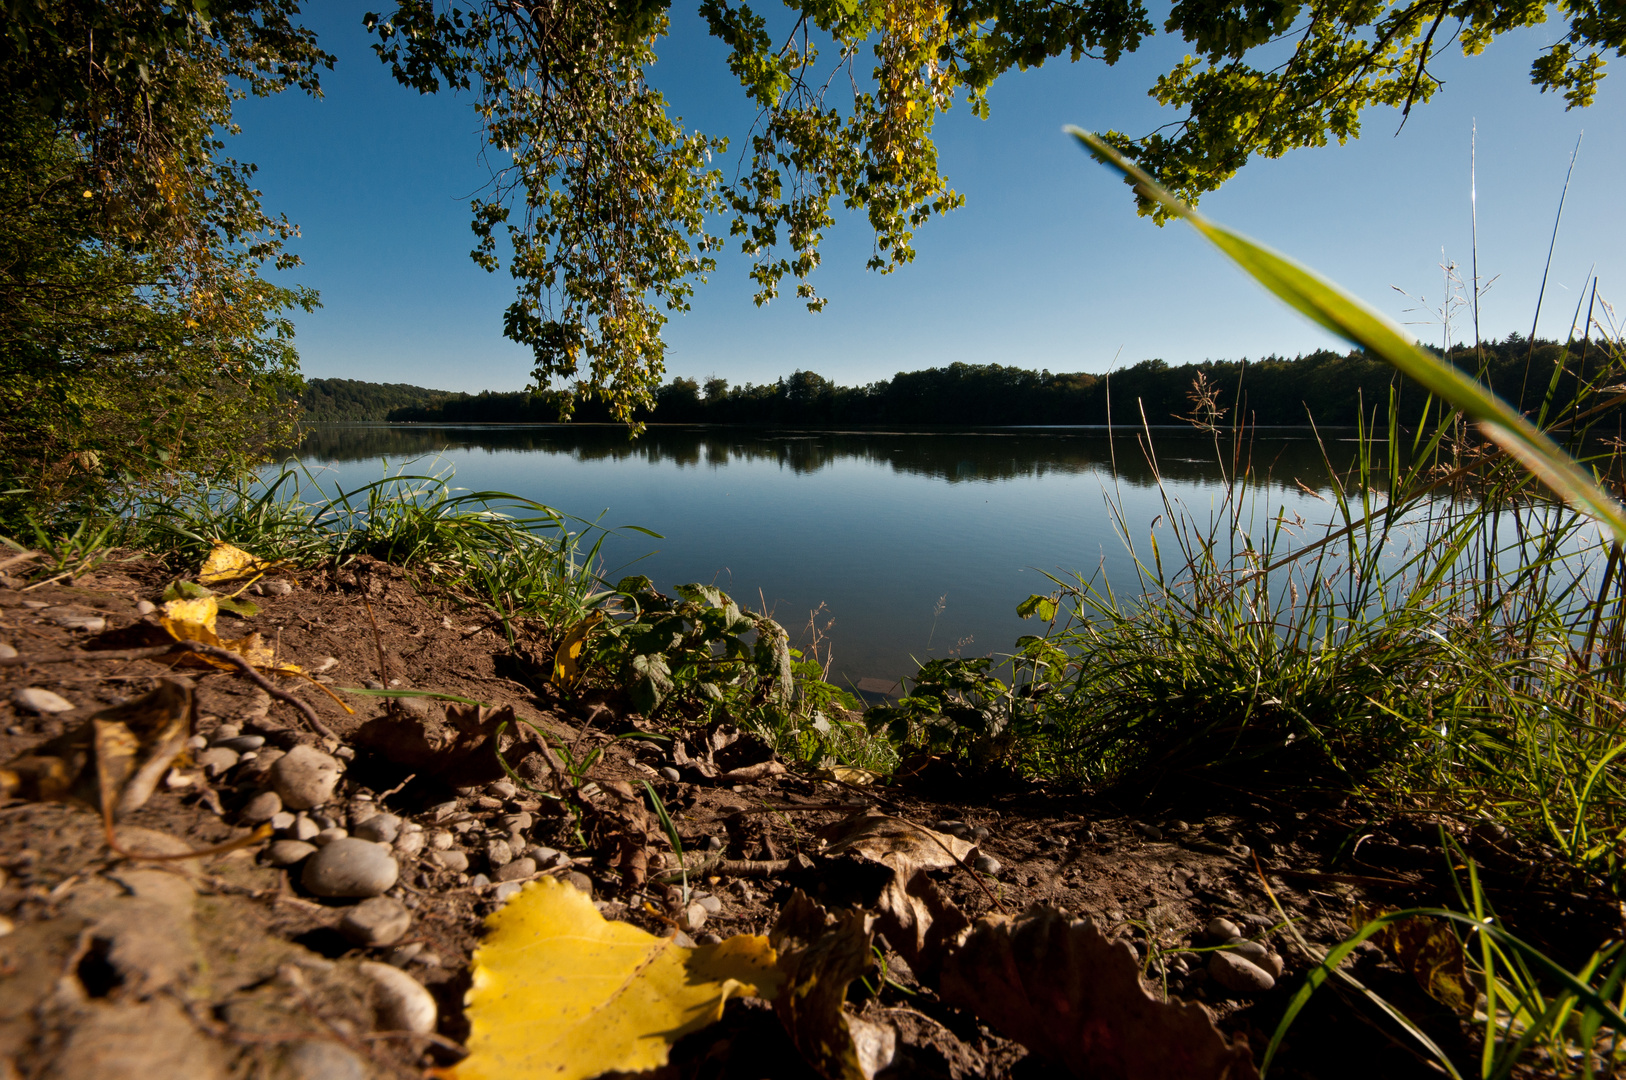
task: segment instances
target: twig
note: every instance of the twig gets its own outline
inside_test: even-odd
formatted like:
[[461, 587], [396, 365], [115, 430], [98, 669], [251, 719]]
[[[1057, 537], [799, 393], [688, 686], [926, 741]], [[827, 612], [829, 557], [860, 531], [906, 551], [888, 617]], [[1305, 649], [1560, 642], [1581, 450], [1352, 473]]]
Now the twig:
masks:
[[390, 679], [381, 634], [368, 599], [364, 595], [362, 599], [373, 633], [378, 660], [379, 674], [379, 680], [386, 688], [390, 683]]
[[43, 557], [43, 553], [35, 551], [26, 551], [11, 556], [0, 561], [0, 573], [20, 563]]
[[18, 592], [29, 592], [30, 591], [69, 577], [73, 576], [73, 571], [66, 571], [25, 587]]

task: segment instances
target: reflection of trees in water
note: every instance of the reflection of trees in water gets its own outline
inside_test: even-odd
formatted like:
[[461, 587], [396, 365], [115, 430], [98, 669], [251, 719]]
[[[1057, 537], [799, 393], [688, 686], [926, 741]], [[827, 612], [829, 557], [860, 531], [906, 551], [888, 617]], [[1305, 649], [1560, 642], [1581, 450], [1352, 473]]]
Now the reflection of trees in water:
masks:
[[[731, 463], [771, 463], [797, 474], [812, 474], [844, 458], [953, 483], [987, 482], [1112, 470], [1115, 459], [1119, 481], [1136, 486], [1152, 486], [1156, 476], [1142, 449], [1139, 431], [1116, 432], [1110, 441], [1103, 430], [940, 432], [790, 432], [739, 428], [651, 427], [638, 440], [628, 440], [626, 429], [615, 425], [428, 426], [424, 425], [309, 425], [297, 454], [308, 462], [334, 462], [387, 459], [393, 462], [459, 452], [549, 452], [584, 461], [637, 460], [688, 467], [722, 468]], [[1207, 484], [1223, 483], [1231, 473], [1230, 446], [1182, 428], [1153, 431], [1156, 462], [1166, 480]], [[1308, 433], [1280, 432], [1258, 436], [1246, 445], [1256, 476], [1292, 488], [1296, 479], [1312, 487], [1326, 487], [1325, 465], [1316, 442]], [[1328, 452], [1336, 463], [1354, 455], [1351, 443], [1329, 440]]]

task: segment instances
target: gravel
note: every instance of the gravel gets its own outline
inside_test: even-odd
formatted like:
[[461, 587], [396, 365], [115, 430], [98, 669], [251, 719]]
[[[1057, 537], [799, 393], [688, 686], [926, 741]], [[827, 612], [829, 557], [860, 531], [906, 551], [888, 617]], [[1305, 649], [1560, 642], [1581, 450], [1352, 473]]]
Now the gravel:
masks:
[[377, 1020], [377, 1031], [408, 1031], [426, 1035], [435, 1029], [437, 1009], [434, 999], [425, 988], [409, 975], [394, 966], [376, 961], [363, 961], [358, 966], [359, 972], [373, 983], [373, 1004]]
[[373, 842], [346, 837], [335, 839], [320, 849], [305, 865], [301, 878], [304, 888], [318, 896], [339, 898], [379, 896], [395, 884], [399, 874], [398, 864], [386, 849]]
[[339, 925], [340, 932], [350, 941], [360, 946], [371, 947], [391, 945], [405, 935], [411, 924], [411, 914], [401, 902], [386, 896], [376, 896], [365, 900], [346, 911]]
[[75, 708], [73, 704], [51, 691], [35, 687], [24, 687], [13, 692], [11, 700], [19, 708], [33, 713], [45, 714], [70, 711]]
[[254, 796], [243, 807], [240, 813], [240, 820], [251, 825], [271, 822], [282, 810], [281, 798], [273, 791], [264, 791]]
[[493, 872], [493, 880], [500, 882], [510, 882], [534, 875], [537, 871], [537, 867], [534, 861], [529, 858], [522, 857], [512, 860]]
[[293, 748], [275, 762], [270, 769], [270, 785], [280, 796], [285, 806], [295, 809], [310, 809], [327, 803], [332, 797], [340, 776], [340, 770], [337, 760], [312, 747], [300, 745]]
[[267, 850], [267, 856], [272, 865], [280, 867], [290, 867], [296, 865], [315, 853], [317, 849], [314, 845], [296, 840], [279, 840], [272, 843]]
[[385, 843], [394, 842], [400, 834], [402, 821], [398, 816], [388, 813], [378, 813], [352, 825], [351, 834], [362, 839]]
[[443, 869], [458, 873], [466, 872], [469, 865], [469, 860], [466, 853], [455, 850], [437, 850], [432, 852], [432, 860]]

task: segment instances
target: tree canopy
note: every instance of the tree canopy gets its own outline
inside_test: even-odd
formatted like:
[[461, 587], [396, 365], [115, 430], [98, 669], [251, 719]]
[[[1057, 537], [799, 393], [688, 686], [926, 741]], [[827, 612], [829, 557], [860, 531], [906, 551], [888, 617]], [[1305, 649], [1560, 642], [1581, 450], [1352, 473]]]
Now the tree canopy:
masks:
[[1061, 57], [1112, 64], [1161, 35], [1180, 38], [1191, 52], [1148, 90], [1158, 102], [1184, 112], [1178, 122], [1147, 134], [1109, 133], [1112, 143], [1190, 201], [1220, 186], [1250, 159], [1358, 136], [1363, 108], [1382, 104], [1408, 112], [1440, 87], [1429, 66], [1447, 48], [1476, 55], [1498, 34], [1556, 18], [1564, 31], [1532, 60], [1532, 83], [1581, 107], [1593, 101], [1606, 57], [1626, 45], [1626, 21], [1608, 0], [1316, 0], [1175, 0], [1159, 23], [1143, 0], [785, 0], [785, 10], [753, 8], [747, 0], [699, 0], [698, 15], [730, 51], [727, 64], [758, 113], [741, 170], [730, 177], [712, 162], [729, 140], [685, 129], [659, 91], [658, 49], [670, 23], [668, 0], [400, 0], [391, 13], [367, 15], [377, 53], [402, 83], [428, 94], [447, 88], [473, 91], [493, 165], [493, 184], [473, 202], [476, 262], [495, 271], [505, 243], [518, 292], [504, 319], [507, 336], [532, 348], [539, 387], [558, 379], [600, 398], [625, 422], [650, 403], [663, 373], [662, 327], [668, 311], [685, 309], [725, 241], [712, 230], [719, 219], [751, 260], [759, 305], [776, 298], [788, 277], [810, 310], [824, 307], [811, 280], [835, 202], [866, 213], [876, 239], [868, 267], [886, 274], [913, 259], [913, 231], [963, 202], [940, 170], [931, 132], [937, 117], [960, 100], [986, 118], [989, 86], [1004, 73]]

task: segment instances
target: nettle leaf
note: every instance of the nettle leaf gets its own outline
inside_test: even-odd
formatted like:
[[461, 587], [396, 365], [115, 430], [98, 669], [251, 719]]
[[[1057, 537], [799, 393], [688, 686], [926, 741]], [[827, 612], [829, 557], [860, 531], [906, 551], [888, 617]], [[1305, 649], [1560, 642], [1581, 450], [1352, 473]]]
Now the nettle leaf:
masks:
[[634, 656], [630, 662], [633, 677], [632, 694], [635, 707], [646, 716], [657, 710], [674, 686], [666, 657], [658, 653]]
[[1054, 619], [1058, 606], [1056, 601], [1053, 597], [1040, 595], [1032, 595], [1017, 606], [1017, 613], [1021, 618], [1026, 619], [1036, 615], [1043, 621], [1048, 622]]

